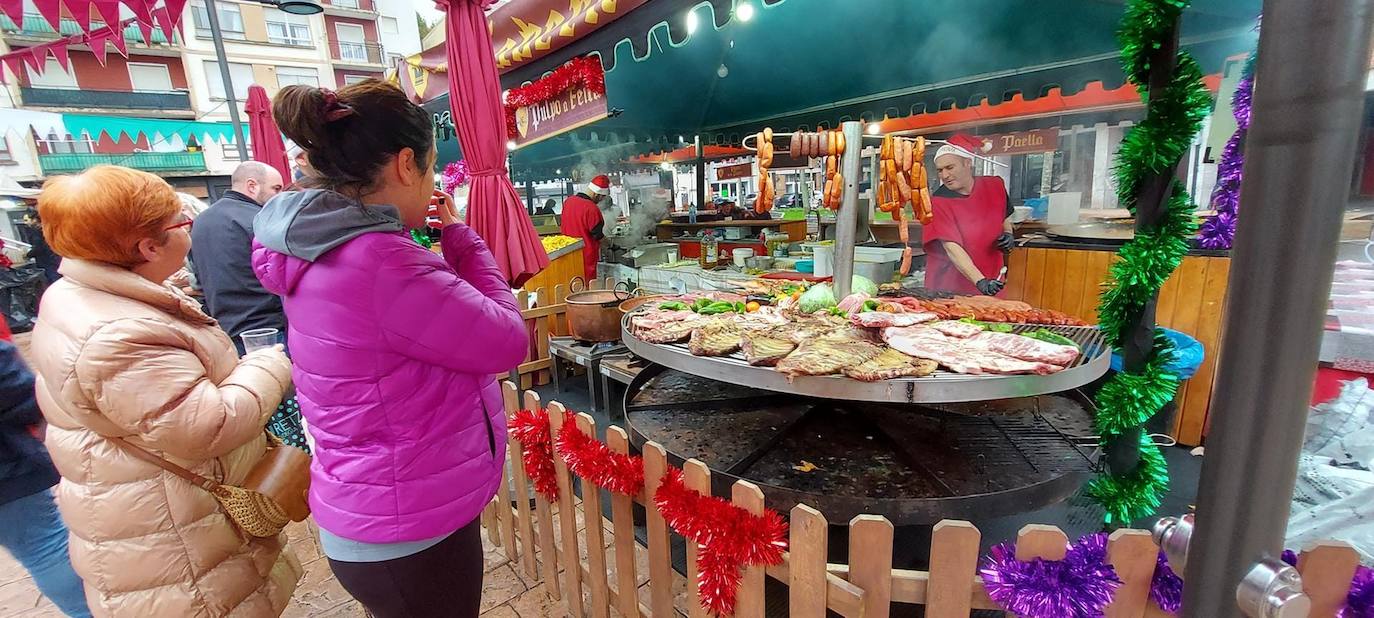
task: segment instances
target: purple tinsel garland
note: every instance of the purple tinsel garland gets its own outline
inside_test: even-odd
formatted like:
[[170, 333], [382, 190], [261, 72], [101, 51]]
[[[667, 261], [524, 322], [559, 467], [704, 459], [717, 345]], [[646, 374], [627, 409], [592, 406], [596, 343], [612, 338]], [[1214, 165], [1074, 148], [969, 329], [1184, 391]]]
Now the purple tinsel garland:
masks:
[[1107, 538], [1105, 532], [1082, 537], [1070, 546], [1064, 560], [1041, 560], [1021, 561], [1016, 559], [1014, 544], [1004, 543], [992, 547], [980, 571], [989, 597], [1007, 612], [1026, 618], [1085, 618], [1103, 615], [1103, 610], [1111, 602], [1114, 592], [1122, 584], [1114, 569], [1105, 561]]
[[[1337, 614], [1337, 618], [1374, 618], [1374, 569], [1361, 565], [1357, 569], [1350, 585], [1345, 604]], [[1171, 568], [1164, 553], [1160, 552], [1151, 585], [1150, 598], [1163, 610], [1171, 614], [1176, 614], [1181, 606], [1183, 582]], [[1298, 557], [1295, 551], [1284, 549], [1280, 557], [1283, 562], [1296, 569]]]
[[1199, 231], [1199, 245], [1207, 249], [1229, 249], [1234, 238], [1244, 158], [1243, 143], [1249, 126], [1254, 82], [1253, 75], [1253, 63], [1251, 63], [1240, 81], [1232, 98], [1233, 114], [1237, 123], [1237, 128], [1224, 147], [1218, 167], [1217, 183], [1212, 196], [1212, 206], [1218, 213], [1216, 217], [1204, 222]]
[[442, 173], [442, 178], [443, 190], [447, 193], [452, 194], [456, 188], [467, 185], [469, 180], [468, 171], [468, 167], [465, 160], [458, 160], [447, 164]]

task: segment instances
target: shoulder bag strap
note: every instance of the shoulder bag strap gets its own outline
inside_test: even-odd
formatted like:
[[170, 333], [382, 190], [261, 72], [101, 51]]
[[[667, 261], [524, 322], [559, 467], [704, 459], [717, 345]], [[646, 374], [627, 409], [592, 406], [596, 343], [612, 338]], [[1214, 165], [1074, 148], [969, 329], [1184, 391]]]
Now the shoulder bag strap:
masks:
[[208, 491], [212, 491], [221, 484], [206, 477], [197, 474], [157, 456], [138, 446], [122, 438], [116, 437], [107, 437], [113, 442], [121, 446], [132, 455], [140, 459], [157, 466], [187, 481]]

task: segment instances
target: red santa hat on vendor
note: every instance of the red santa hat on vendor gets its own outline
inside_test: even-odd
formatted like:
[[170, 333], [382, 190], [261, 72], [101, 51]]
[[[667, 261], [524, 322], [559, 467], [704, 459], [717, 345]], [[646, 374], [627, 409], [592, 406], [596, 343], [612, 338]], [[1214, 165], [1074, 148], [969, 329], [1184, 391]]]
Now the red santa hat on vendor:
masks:
[[585, 191], [588, 195], [608, 195], [610, 191], [610, 179], [605, 175], [598, 175], [591, 180], [586, 186]]
[[972, 160], [977, 155], [981, 156], [991, 149], [991, 142], [965, 134], [957, 134], [947, 139], [947, 143], [941, 146], [936, 152], [935, 159], [948, 154]]

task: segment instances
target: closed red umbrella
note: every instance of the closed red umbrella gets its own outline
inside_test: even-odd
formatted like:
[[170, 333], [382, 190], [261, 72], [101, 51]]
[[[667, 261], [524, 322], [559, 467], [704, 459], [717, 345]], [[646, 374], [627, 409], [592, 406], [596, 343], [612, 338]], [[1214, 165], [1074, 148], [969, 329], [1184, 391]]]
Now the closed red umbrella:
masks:
[[500, 96], [500, 84], [484, 9], [494, 0], [438, 0], [447, 15], [447, 55], [451, 105], [458, 136], [470, 178], [467, 224], [484, 239], [509, 282], [517, 287], [548, 266], [548, 257], [516, 191], [509, 178], [506, 163], [506, 123]]
[[262, 86], [254, 84], [249, 89], [245, 109], [249, 124], [249, 138], [251, 142], [253, 160], [264, 163], [277, 169], [281, 174], [284, 182], [291, 178], [290, 170], [281, 133], [276, 124], [272, 114], [270, 99]]

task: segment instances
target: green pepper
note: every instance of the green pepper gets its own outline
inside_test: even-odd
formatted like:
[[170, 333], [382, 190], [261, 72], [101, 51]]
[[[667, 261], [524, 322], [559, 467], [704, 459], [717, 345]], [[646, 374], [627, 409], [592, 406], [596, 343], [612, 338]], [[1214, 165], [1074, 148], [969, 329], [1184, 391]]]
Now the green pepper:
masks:
[[1060, 345], [1066, 345], [1078, 347], [1077, 343], [1070, 339], [1047, 329], [1042, 328], [1027, 334], [1025, 336], [1049, 343]]
[[746, 303], [741, 301], [737, 301], [733, 304], [735, 312], [740, 313], [746, 313]]
[[691, 305], [691, 309], [698, 312], [705, 307], [713, 303], [711, 299], [704, 297], [700, 297]]
[[964, 317], [958, 321], [978, 326], [989, 332], [1006, 333], [1010, 333], [1014, 330], [1011, 324], [1001, 323], [997, 323], [980, 321], [970, 317]]
[[848, 315], [846, 311], [837, 307], [830, 307], [828, 310], [830, 315], [844, 317]]
[[864, 302], [862, 311], [869, 312], [877, 310], [879, 303], [880, 302], [874, 299], [869, 299]]
[[687, 305], [678, 301], [671, 301], [662, 303], [657, 307], [661, 310], [667, 310], [680, 311], [689, 309]]
[[696, 311], [700, 314], [705, 315], [712, 315], [735, 311], [735, 304], [727, 301], [714, 301]]

